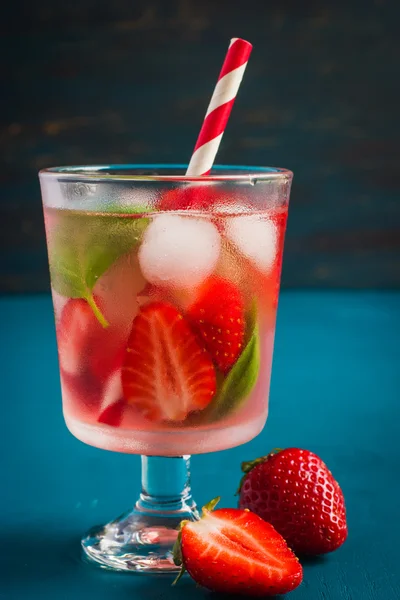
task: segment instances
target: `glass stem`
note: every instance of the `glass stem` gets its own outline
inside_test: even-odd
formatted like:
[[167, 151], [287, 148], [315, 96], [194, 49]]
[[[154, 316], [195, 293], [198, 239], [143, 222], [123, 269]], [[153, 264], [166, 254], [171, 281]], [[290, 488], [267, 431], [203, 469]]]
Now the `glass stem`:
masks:
[[193, 512], [194, 519], [197, 515], [196, 507], [192, 498], [190, 484], [190, 455], [171, 457], [149, 456], [141, 455], [142, 471], [142, 490], [139, 499], [136, 504], [136, 510], [149, 514], [160, 514], [176, 516], [176, 513], [186, 513]]

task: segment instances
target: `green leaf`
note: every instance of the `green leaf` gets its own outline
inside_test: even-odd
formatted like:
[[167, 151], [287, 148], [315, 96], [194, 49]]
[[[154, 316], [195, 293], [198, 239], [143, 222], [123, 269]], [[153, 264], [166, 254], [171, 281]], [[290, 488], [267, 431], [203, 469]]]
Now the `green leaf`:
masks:
[[208, 420], [214, 419], [219, 419], [236, 410], [241, 406], [242, 402], [250, 393], [257, 381], [260, 365], [260, 345], [256, 306], [255, 303], [248, 318], [248, 340], [247, 344], [239, 358], [226, 377], [223, 382], [210, 406], [210, 411], [207, 416]]
[[173, 547], [173, 556], [174, 564], [181, 567], [179, 572], [177, 576], [173, 581], [172, 585], [176, 585], [186, 571], [185, 564], [184, 566], [181, 547], [182, 535], [182, 530], [185, 524], [189, 522], [188, 520], [183, 520], [180, 524], [178, 528], [179, 532], [176, 540]]
[[220, 502], [220, 496], [216, 497], [210, 501], [205, 505], [202, 508], [202, 512], [203, 516], [207, 513], [212, 512], [217, 504]]
[[85, 214], [69, 211], [63, 214], [58, 210], [56, 218], [56, 223], [49, 232], [49, 261], [52, 286], [61, 295], [74, 298], [83, 298], [87, 300], [99, 321], [105, 328], [108, 324], [96, 304], [93, 297], [93, 289], [98, 279], [118, 258], [138, 245], [149, 220], [142, 217], [135, 218]]
[[181, 548], [181, 531], [179, 531], [177, 538], [175, 541], [172, 552], [173, 553], [173, 557], [174, 563], [176, 566], [181, 566], [183, 562], [183, 560]]

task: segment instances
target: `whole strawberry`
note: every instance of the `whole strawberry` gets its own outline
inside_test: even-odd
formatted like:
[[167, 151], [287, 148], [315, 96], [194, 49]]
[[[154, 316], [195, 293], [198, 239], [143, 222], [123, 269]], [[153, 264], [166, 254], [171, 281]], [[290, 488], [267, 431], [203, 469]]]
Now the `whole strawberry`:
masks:
[[343, 544], [348, 535], [344, 498], [340, 487], [323, 461], [315, 454], [309, 451], [295, 448], [288, 448], [253, 461], [242, 463], [242, 469], [245, 474], [241, 482], [239, 507], [249, 509], [271, 524], [284, 537], [288, 544], [296, 554], [318, 555], [333, 551]]
[[182, 521], [178, 538], [174, 547], [174, 560], [176, 565], [181, 566], [181, 571], [176, 582], [186, 570], [198, 584], [216, 592], [227, 594], [243, 595], [247, 597], [263, 597], [290, 592], [302, 582], [302, 568], [297, 558], [288, 547], [284, 539], [270, 524], [265, 522], [256, 515], [247, 510], [229, 509], [212, 510], [220, 499], [216, 498], [203, 508], [201, 520], [195, 521]]

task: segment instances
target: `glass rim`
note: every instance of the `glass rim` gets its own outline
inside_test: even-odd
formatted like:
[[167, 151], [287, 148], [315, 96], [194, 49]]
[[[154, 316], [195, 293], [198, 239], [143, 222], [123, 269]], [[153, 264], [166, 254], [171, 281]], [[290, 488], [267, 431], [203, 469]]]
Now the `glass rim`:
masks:
[[[188, 164], [168, 163], [134, 163], [129, 164], [94, 165], [82, 166], [64, 166], [45, 168], [39, 171], [39, 178], [53, 178], [72, 179], [76, 181], [85, 180], [95, 181], [158, 182], [183, 182], [187, 183], [206, 182], [230, 182], [247, 183], [256, 181], [271, 181], [282, 180], [291, 181], [293, 177], [292, 171], [284, 168], [256, 166], [230, 165], [214, 165], [209, 176], [189, 176], [185, 174]], [[184, 174], [165, 174], [159, 173], [139, 174], [139, 171], [168, 171], [181, 170]], [[123, 171], [138, 171], [132, 173], [124, 174]]]

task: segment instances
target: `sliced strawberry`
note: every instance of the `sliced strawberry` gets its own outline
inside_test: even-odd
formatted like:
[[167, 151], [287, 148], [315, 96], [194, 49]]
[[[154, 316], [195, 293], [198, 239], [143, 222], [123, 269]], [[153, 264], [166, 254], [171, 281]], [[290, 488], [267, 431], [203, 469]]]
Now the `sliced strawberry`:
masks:
[[[230, 594], [241, 594], [256, 597], [269, 596], [290, 592], [302, 582], [302, 568], [299, 562], [282, 537], [272, 526], [250, 511], [234, 509], [221, 509], [211, 513], [206, 506], [203, 510], [203, 518], [194, 522], [183, 522], [177, 543], [174, 549], [174, 557], [176, 564], [183, 566], [197, 583], [215, 592]], [[215, 505], [216, 500], [209, 504]]]
[[119, 427], [121, 424], [126, 403], [123, 399], [120, 399], [106, 407], [101, 413], [98, 419], [98, 422], [110, 425], [110, 426]]
[[76, 418], [86, 421], [95, 421], [99, 410], [101, 399], [101, 383], [93, 377], [89, 372], [85, 372], [78, 374], [69, 373], [60, 368], [60, 373], [62, 393], [64, 410]]
[[66, 373], [74, 375], [82, 375], [87, 372], [100, 381], [105, 381], [109, 374], [113, 371], [122, 363], [123, 355], [122, 351], [125, 340], [120, 330], [111, 325], [106, 329], [101, 326], [85, 299], [69, 299], [62, 311], [57, 326], [57, 338], [60, 367]]
[[216, 374], [211, 360], [206, 352], [199, 344], [188, 324], [177, 310], [172, 306], [162, 302], [155, 302], [145, 305], [134, 320], [127, 347], [122, 373], [122, 383], [125, 400], [151, 421], [183, 421], [190, 412], [203, 409], [209, 404], [216, 391]]
[[163, 211], [180, 210], [207, 210], [218, 202], [223, 203], [226, 198], [226, 190], [224, 193], [221, 186], [215, 185], [203, 184], [199, 185], [191, 184], [184, 187], [178, 187], [167, 191], [161, 196], [158, 208]]
[[100, 331], [101, 326], [93, 314], [92, 310], [85, 300], [81, 299], [70, 299], [65, 305], [62, 310], [60, 319], [57, 328], [57, 340], [60, 366], [63, 371], [67, 373], [76, 375], [83, 370], [83, 361], [87, 361], [86, 351], [88, 346], [88, 338], [91, 337], [93, 332]]
[[200, 291], [196, 301], [189, 309], [187, 314], [192, 324], [218, 368], [225, 373], [229, 371], [242, 352], [245, 330], [244, 303], [239, 289], [229, 281], [220, 277], [212, 276], [204, 285]]

